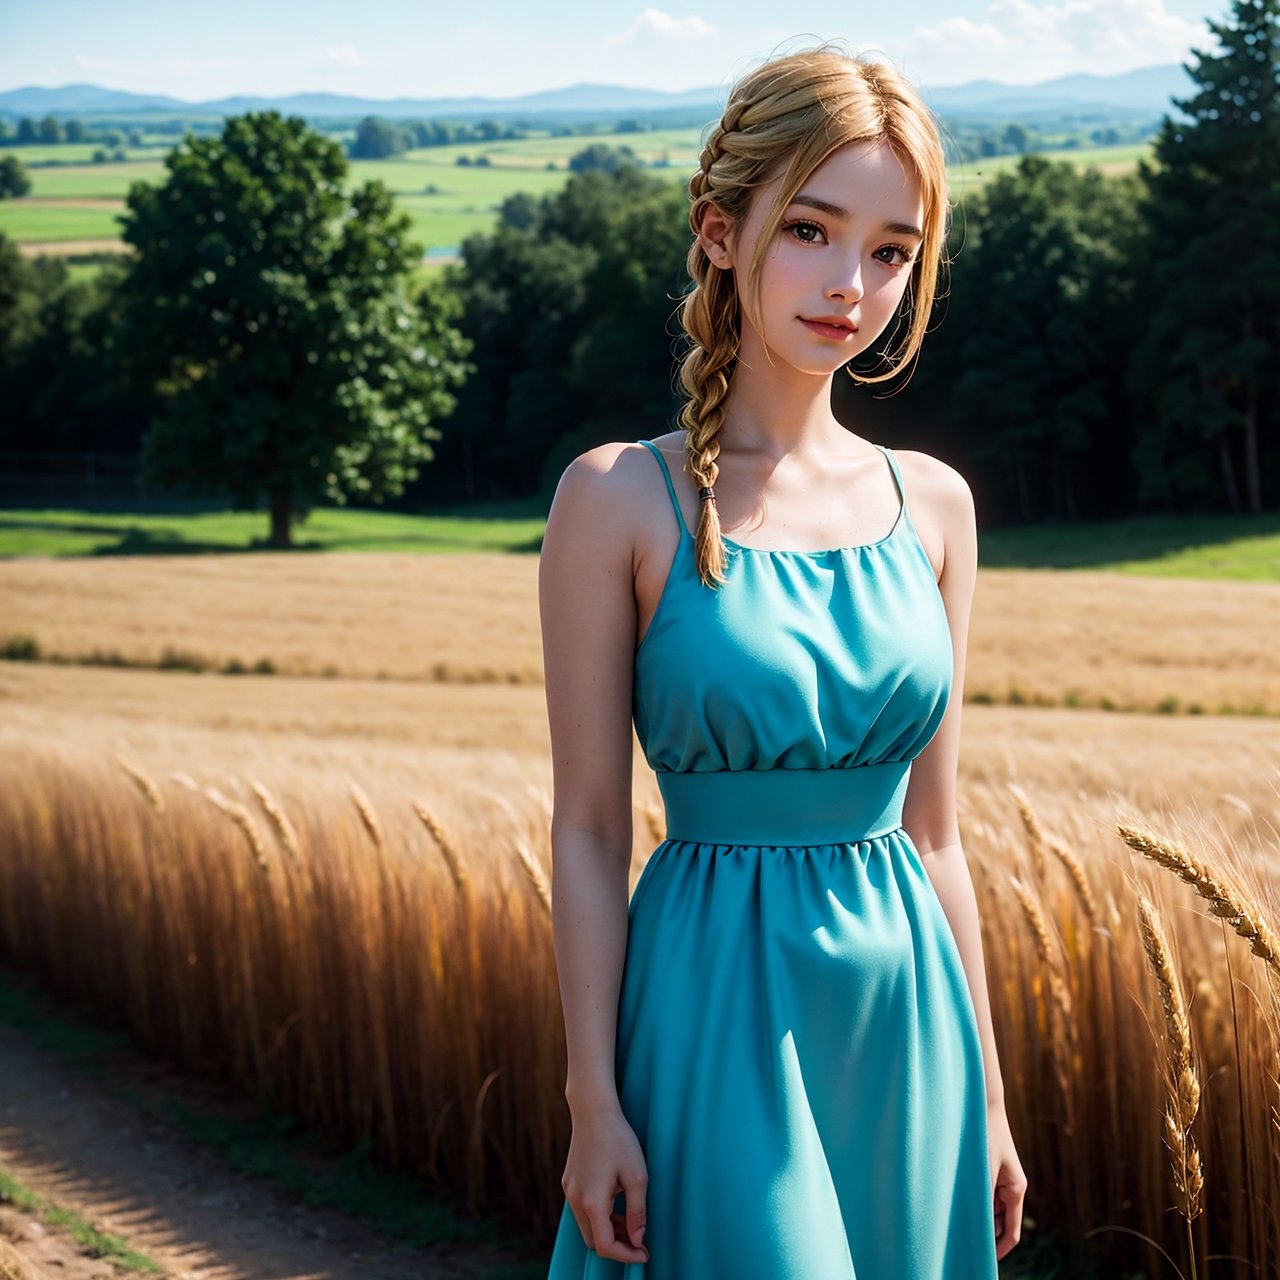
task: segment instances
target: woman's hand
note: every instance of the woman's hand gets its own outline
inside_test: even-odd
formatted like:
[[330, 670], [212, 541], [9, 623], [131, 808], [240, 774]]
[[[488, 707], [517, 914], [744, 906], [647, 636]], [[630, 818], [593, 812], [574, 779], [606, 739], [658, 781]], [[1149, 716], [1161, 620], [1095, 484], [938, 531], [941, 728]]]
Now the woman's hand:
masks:
[[990, 1162], [993, 1180], [994, 1225], [998, 1260], [1004, 1258], [1019, 1242], [1027, 1181], [1014, 1145], [1006, 1111], [1002, 1103], [991, 1103], [988, 1107], [988, 1127]]
[[[648, 1263], [649, 1254], [641, 1245], [646, 1222], [645, 1205], [647, 1170], [640, 1144], [618, 1105], [613, 1105], [574, 1115], [571, 1142], [562, 1184], [568, 1203], [587, 1247], [603, 1257], [629, 1263]], [[625, 1193], [626, 1214], [612, 1212], [618, 1191]]]

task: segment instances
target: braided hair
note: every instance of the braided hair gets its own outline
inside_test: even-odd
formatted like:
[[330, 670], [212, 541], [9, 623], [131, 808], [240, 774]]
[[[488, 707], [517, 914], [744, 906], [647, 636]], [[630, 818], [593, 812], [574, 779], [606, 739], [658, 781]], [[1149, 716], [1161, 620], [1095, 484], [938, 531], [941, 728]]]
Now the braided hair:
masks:
[[836, 149], [851, 142], [887, 140], [901, 160], [919, 174], [924, 202], [923, 244], [911, 272], [903, 302], [911, 321], [896, 351], [879, 353], [889, 368], [877, 376], [847, 371], [860, 385], [887, 381], [919, 353], [945, 258], [950, 219], [945, 159], [937, 123], [909, 81], [893, 65], [852, 57], [832, 41], [819, 47], [771, 59], [742, 77], [732, 88], [724, 111], [702, 148], [699, 166], [688, 183], [690, 228], [695, 236], [685, 262], [692, 284], [681, 299], [677, 313], [689, 342], [679, 364], [678, 379], [686, 400], [677, 418], [685, 433], [685, 467], [698, 486], [700, 510], [695, 537], [695, 560], [702, 581], [710, 588], [724, 582], [727, 555], [715, 502], [720, 434], [741, 339], [741, 319], [734, 271], [718, 269], [709, 259], [699, 238], [707, 206], [713, 203], [735, 229], [747, 221], [756, 191], [782, 173], [781, 186], [757, 242], [745, 282], [744, 303], [753, 319], [759, 312], [760, 278], [764, 257], [788, 205], [817, 166]]

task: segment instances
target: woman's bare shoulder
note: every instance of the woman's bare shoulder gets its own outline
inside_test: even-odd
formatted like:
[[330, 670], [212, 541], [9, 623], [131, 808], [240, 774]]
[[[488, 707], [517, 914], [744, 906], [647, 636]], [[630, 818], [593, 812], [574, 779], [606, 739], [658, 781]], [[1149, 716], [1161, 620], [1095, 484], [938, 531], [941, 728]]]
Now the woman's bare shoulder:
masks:
[[[651, 509], [655, 494], [663, 488], [661, 475], [648, 450], [638, 440], [609, 442], [595, 446], [574, 457], [566, 467], [558, 483], [554, 505], [588, 509], [600, 513], [608, 513], [615, 524], [635, 517], [642, 520]], [[652, 440], [671, 459], [671, 442], [681, 440], [682, 432], [672, 432]]]
[[973, 498], [971, 487], [963, 474], [946, 462], [924, 451], [895, 449], [894, 453], [900, 463], [913, 514], [927, 514], [948, 522], [959, 519], [963, 523], [967, 517], [972, 522]]

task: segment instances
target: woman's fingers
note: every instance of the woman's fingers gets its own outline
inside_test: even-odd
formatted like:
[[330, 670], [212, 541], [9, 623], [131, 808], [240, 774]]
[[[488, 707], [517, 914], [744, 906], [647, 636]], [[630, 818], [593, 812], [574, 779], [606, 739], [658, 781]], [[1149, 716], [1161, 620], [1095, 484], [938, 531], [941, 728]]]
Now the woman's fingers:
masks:
[[626, 1210], [622, 1226], [626, 1236], [634, 1246], [641, 1247], [647, 1222], [646, 1210], [647, 1170], [626, 1171], [621, 1175], [620, 1180], [625, 1196]]
[[611, 1200], [588, 1206], [587, 1211], [594, 1241], [594, 1250], [600, 1257], [626, 1262], [647, 1262], [648, 1252], [629, 1243], [625, 1233], [625, 1215], [611, 1213]]
[[591, 1251], [595, 1250], [594, 1239], [590, 1220], [587, 1214], [570, 1201], [570, 1208], [587, 1249]]

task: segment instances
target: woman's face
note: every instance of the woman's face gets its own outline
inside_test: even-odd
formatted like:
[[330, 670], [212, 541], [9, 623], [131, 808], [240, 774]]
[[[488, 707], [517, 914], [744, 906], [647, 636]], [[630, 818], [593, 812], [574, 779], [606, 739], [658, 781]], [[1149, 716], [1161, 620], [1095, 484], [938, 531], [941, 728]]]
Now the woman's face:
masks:
[[[905, 291], [922, 242], [923, 204], [918, 177], [900, 162], [887, 141], [847, 143], [816, 167], [786, 211], [762, 262], [759, 327], [754, 323], [746, 294], [747, 272], [766, 217], [781, 182], [781, 174], [757, 192], [750, 213], [736, 235], [713, 208], [703, 222], [704, 244], [714, 265], [733, 269], [742, 317], [742, 358], [757, 369], [768, 367], [765, 348], [780, 373], [788, 367], [803, 375], [826, 377], [874, 344], [892, 319]], [[823, 317], [838, 317], [856, 326], [856, 332], [817, 323]]]

